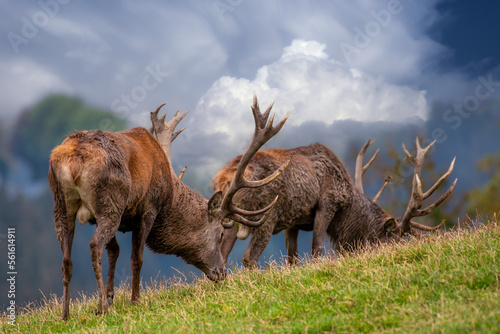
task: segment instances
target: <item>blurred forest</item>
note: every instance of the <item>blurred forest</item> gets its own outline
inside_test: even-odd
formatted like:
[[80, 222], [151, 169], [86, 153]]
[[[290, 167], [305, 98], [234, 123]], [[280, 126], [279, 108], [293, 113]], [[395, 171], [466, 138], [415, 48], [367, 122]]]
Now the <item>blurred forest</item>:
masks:
[[[0, 124], [0, 247], [5, 248], [6, 227], [16, 227], [16, 265], [18, 269], [16, 301], [20, 305], [39, 300], [53, 292], [59, 296], [62, 292], [61, 260], [62, 256], [54, 228], [52, 213], [53, 207], [52, 194], [47, 183], [48, 161], [51, 149], [62, 142], [67, 135], [76, 131], [97, 129], [117, 131], [131, 126], [125, 120], [118, 118], [109, 111], [88, 106], [79, 98], [52, 94], [21, 113], [13, 125]], [[409, 166], [400, 147], [402, 142], [411, 150], [417, 135], [423, 140], [434, 137], [438, 128], [442, 130], [437, 143], [426, 160], [423, 178], [424, 187], [428, 188], [445, 172], [454, 156], [458, 158], [454, 170], [447, 183], [448, 187], [456, 177], [458, 182], [452, 199], [446, 202], [430, 216], [421, 220], [426, 224], [435, 225], [442, 219], [447, 219], [447, 226], [451, 228], [458, 220], [473, 219], [479, 214], [485, 218], [492, 215], [500, 210], [500, 103], [493, 101], [477, 110], [456, 129], [443, 121], [446, 105], [435, 103], [428, 121], [402, 126], [396, 124], [387, 127], [380, 133], [359, 133], [356, 140], [349, 143], [349, 154], [341, 157], [352, 174], [357, 153], [369, 136], [377, 141], [366, 154], [366, 158], [378, 148], [382, 149], [379, 156], [364, 178], [368, 196], [373, 197], [387, 176], [392, 176], [392, 181], [380, 201], [380, 205], [395, 215], [404, 212], [411, 187], [411, 177], [405, 174]], [[71, 290], [74, 297], [79, 290], [95, 292], [96, 288], [90, 258], [88, 243], [94, 230], [94, 226], [77, 227], [73, 249], [74, 269]], [[183, 264], [177, 257], [154, 255], [146, 250], [142, 274], [146, 282], [156, 277], [161, 270], [162, 275], [172, 274], [183, 275], [195, 269]], [[130, 234], [119, 234], [121, 254], [117, 267], [116, 284], [127, 279], [129, 274]], [[286, 253], [282, 233], [271, 238], [271, 243], [266, 251], [272, 253]], [[187, 177], [185, 182], [194, 189], [204, 189], [210, 180], [201, 180]], [[231, 256], [231, 260], [240, 260], [247, 243], [239, 242]], [[7, 286], [2, 284], [0, 294], [0, 308], [4, 307], [7, 300]], [[300, 239], [302, 250], [307, 253], [310, 249], [310, 236]], [[5, 252], [1, 251], [1, 263], [7, 263]], [[437, 191], [437, 197], [444, 191], [446, 184]]]

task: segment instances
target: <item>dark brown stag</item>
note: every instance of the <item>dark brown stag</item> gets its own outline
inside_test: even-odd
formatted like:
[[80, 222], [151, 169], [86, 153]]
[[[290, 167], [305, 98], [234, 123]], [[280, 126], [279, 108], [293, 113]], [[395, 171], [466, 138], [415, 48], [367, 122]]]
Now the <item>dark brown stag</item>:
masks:
[[[132, 302], [139, 301], [140, 270], [142, 266], [144, 245], [148, 246], [155, 253], [174, 254], [203, 271], [212, 280], [223, 280], [225, 263], [220, 250], [224, 228], [230, 228], [235, 223], [227, 221], [226, 217], [239, 223], [257, 226], [266, 218], [256, 221], [248, 220], [244, 215], [264, 214], [275, 202], [256, 212], [242, 210], [233, 205], [230, 194], [217, 193], [208, 201], [180, 181], [173, 173], [170, 161], [170, 143], [175, 137], [174, 128], [184, 115], [177, 115], [168, 123], [157, 117], [161, 106], [151, 115], [154, 129], [159, 139], [168, 138], [168, 141], [162, 141], [163, 149], [150, 132], [143, 128], [135, 128], [114, 133], [97, 130], [78, 132], [67, 137], [62, 144], [54, 149], [50, 157], [49, 181], [55, 200], [54, 216], [56, 229], [63, 255], [62, 271], [63, 277], [63, 320], [69, 317], [69, 291], [72, 272], [71, 253], [76, 217], [81, 225], [88, 221], [98, 226], [90, 242], [91, 259], [97, 283], [99, 299], [97, 313], [107, 312], [114, 293], [114, 272], [119, 250], [115, 235], [117, 231], [132, 232], [132, 252], [131, 256], [132, 278]], [[242, 177], [248, 162], [258, 149], [281, 129], [286, 119], [282, 120], [276, 127], [272, 127], [273, 117], [268, 122], [269, 112], [261, 114], [258, 108], [252, 108], [255, 121], [255, 133], [238, 169], [230, 183], [235, 192], [239, 187], [256, 187], [271, 182], [286, 166], [282, 166], [274, 174], [258, 182], [248, 182]], [[107, 284], [104, 286], [101, 263], [104, 245], [108, 251], [109, 265]]]
[[[278, 193], [279, 199], [268, 219], [260, 226], [256, 228], [238, 230], [238, 226], [226, 232], [222, 247], [222, 251], [226, 261], [237, 237], [246, 237], [251, 229], [252, 238], [241, 262], [246, 266], [255, 266], [262, 252], [267, 245], [272, 234], [284, 231], [289, 264], [298, 262], [297, 242], [299, 230], [313, 231], [312, 252], [313, 257], [321, 255], [325, 233], [329, 236], [334, 249], [354, 249], [366, 243], [383, 242], [398, 240], [404, 234], [417, 234], [417, 230], [432, 230], [440, 227], [431, 228], [414, 222], [410, 218], [428, 214], [450, 195], [455, 185], [456, 180], [444, 195], [425, 209], [421, 209], [423, 200], [429, 197], [453, 170], [454, 159], [449, 169], [427, 192], [423, 193], [419, 176], [425, 154], [434, 143], [422, 149], [417, 138], [417, 156], [413, 156], [405, 149], [407, 156], [414, 165], [414, 179], [410, 202], [403, 218], [398, 222], [391, 216], [387, 214], [375, 203], [381, 192], [372, 200], [364, 195], [362, 184], [362, 176], [377, 154], [363, 167], [363, 158], [367, 148], [372, 142], [368, 141], [358, 156], [356, 170], [356, 180], [354, 184], [343, 164], [333, 152], [322, 144], [316, 144], [290, 149], [270, 149], [257, 152], [248, 166], [247, 173], [249, 179], [259, 179], [267, 175], [292, 154], [293, 158], [289, 166], [277, 180], [259, 190], [260, 197], [256, 197], [251, 189], [242, 190], [235, 199], [239, 206], [251, 210], [260, 206]], [[212, 181], [212, 186], [215, 191], [226, 191], [240, 158], [238, 157], [229, 162], [216, 175]]]

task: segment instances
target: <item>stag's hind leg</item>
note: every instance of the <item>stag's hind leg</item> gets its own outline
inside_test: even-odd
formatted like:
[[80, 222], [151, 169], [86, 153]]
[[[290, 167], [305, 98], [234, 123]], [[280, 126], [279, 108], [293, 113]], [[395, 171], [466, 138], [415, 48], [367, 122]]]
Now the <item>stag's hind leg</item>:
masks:
[[115, 236], [111, 240], [106, 246], [106, 248], [108, 255], [108, 276], [106, 286], [106, 291], [109, 307], [112, 304], [114, 296], [114, 279], [116, 263], [119, 256], [120, 249]]
[[73, 216], [73, 219], [64, 219], [64, 222], [56, 220], [56, 228], [61, 248], [63, 255], [62, 267], [63, 285], [63, 304], [62, 319], [66, 321], [69, 317], [70, 287], [70, 283], [72, 276], [72, 272], [73, 264], [71, 258], [72, 243], [73, 243], [75, 224], [75, 220]]
[[67, 201], [70, 203], [67, 203], [59, 183], [58, 183], [52, 179], [51, 186], [53, 188], [54, 196], [54, 217], [55, 227], [63, 256], [62, 267], [61, 265], [63, 281], [63, 307], [61, 319], [66, 320], [69, 318], [70, 289], [70, 283], [72, 276], [72, 272], [73, 264], [71, 258], [72, 245], [74, 236], [76, 213], [74, 201]]
[[107, 313], [109, 306], [106, 294], [106, 289], [104, 285], [102, 271], [102, 257], [105, 244], [106, 245], [114, 238], [120, 224], [120, 216], [117, 214], [105, 217], [101, 216], [96, 216], [97, 227], [95, 233], [90, 241], [91, 259], [98, 289], [99, 300], [96, 312], [98, 314]]

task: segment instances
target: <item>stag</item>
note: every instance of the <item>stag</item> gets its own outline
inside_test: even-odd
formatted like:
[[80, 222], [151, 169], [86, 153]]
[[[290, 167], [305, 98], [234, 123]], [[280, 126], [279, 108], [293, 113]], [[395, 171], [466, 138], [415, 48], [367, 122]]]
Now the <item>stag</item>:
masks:
[[[246, 266], [256, 266], [259, 258], [272, 235], [284, 230], [288, 263], [293, 264], [298, 262], [297, 242], [299, 230], [313, 231], [312, 257], [321, 256], [324, 240], [324, 235], [328, 235], [334, 249], [348, 249], [353, 250], [363, 244], [396, 240], [407, 234], [418, 234], [418, 230], [436, 230], [440, 225], [432, 228], [413, 222], [411, 218], [428, 214], [449, 196], [458, 180], [435, 202], [422, 210], [423, 199], [428, 198], [444, 181], [453, 172], [454, 158], [448, 170], [427, 192], [423, 193], [420, 178], [421, 168], [425, 154], [434, 144], [422, 149], [417, 138], [417, 153], [414, 158], [403, 146], [408, 158], [414, 165], [414, 174], [413, 187], [409, 203], [403, 218], [397, 221], [378, 206], [376, 201], [389, 181], [388, 179], [373, 201], [364, 194], [362, 183], [362, 176], [375, 158], [378, 151], [364, 167], [363, 160], [367, 147], [373, 143], [369, 140], [359, 153], [357, 160], [355, 184], [351, 179], [346, 169], [338, 157], [327, 147], [319, 143], [291, 149], [270, 149], [257, 152], [250, 163], [247, 171], [248, 177], [257, 179], [266, 176], [289, 156], [294, 155], [290, 165], [276, 181], [259, 190], [260, 197], [255, 196], [252, 189], [243, 189], [235, 200], [242, 207], [249, 209], [258, 207], [278, 193], [279, 198], [272, 212], [262, 225], [256, 228], [242, 228], [238, 229], [238, 225], [226, 232], [222, 246], [225, 262], [236, 240], [248, 236], [251, 230], [252, 237], [241, 262]], [[240, 158], [240, 156], [230, 161], [215, 176], [212, 181], [212, 186], [215, 191], [225, 192]]]
[[[91, 260], [96, 279], [99, 299], [96, 314], [107, 312], [114, 293], [114, 271], [119, 252], [119, 247], [115, 236], [117, 231], [132, 232], [132, 288], [131, 301], [135, 303], [139, 301], [140, 272], [143, 261], [143, 252], [145, 244], [155, 253], [174, 254], [203, 271], [209, 279], [216, 281], [224, 278], [225, 264], [221, 251], [221, 245], [224, 228], [232, 228], [234, 222], [255, 227], [263, 222], [276, 202], [276, 198], [263, 209], [255, 211], [243, 210], [234, 205], [231, 193], [224, 194], [216, 193], [208, 201], [179, 180], [174, 174], [170, 160], [170, 145], [175, 136], [173, 132], [177, 124], [185, 115], [175, 115], [171, 122], [164, 123], [165, 116], [158, 120], [158, 114], [163, 104], [151, 115], [154, 130], [159, 140], [169, 138], [161, 145], [148, 130], [138, 127], [118, 132], [108, 132], [99, 130], [78, 132], [67, 137], [60, 146], [54, 148], [50, 157], [49, 182], [54, 198], [54, 217], [56, 230], [63, 255], [62, 269], [63, 283], [63, 304], [62, 319], [69, 319], [70, 282], [72, 273], [71, 251], [75, 228], [75, 217], [81, 225], [89, 222], [96, 225], [96, 230], [90, 241]], [[269, 119], [270, 108], [262, 115], [256, 99], [252, 108], [255, 124], [254, 135], [230, 184], [233, 192], [246, 187], [254, 188], [268, 184], [286, 168], [286, 163], [269, 176], [259, 181], [247, 181], [243, 175], [249, 161], [259, 148], [280, 130], [286, 121], [286, 116], [278, 125], [273, 126], [274, 115]], [[104, 286], [101, 264], [104, 245], [108, 251], [109, 265], [107, 282]], [[259, 220], [253, 221], [244, 216], [264, 215]]]

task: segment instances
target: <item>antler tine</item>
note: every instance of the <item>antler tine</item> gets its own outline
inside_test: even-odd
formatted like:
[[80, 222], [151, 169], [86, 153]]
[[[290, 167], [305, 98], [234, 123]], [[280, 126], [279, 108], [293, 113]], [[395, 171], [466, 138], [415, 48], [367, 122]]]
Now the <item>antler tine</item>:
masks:
[[449, 168], [446, 173], [445, 172], [428, 191], [424, 194], [423, 193], [423, 198], [425, 199], [432, 195], [435, 190], [442, 184], [451, 173], [453, 170], [456, 158], [455, 156], [451, 163]]
[[277, 201], [277, 197], [271, 204], [262, 209], [254, 211], [249, 211], [237, 208], [232, 199], [236, 192], [243, 188], [254, 188], [262, 186], [271, 182], [282, 173], [291, 161], [291, 157], [284, 163], [271, 175], [261, 180], [253, 181], [244, 179], [244, 172], [251, 159], [260, 148], [282, 128], [289, 115], [288, 113], [279, 124], [273, 127], [274, 114], [269, 117], [273, 104], [269, 106], [264, 114], [261, 113], [256, 95], [254, 95], [253, 104], [251, 108], [253, 113], [255, 124], [255, 129], [253, 137], [246, 151], [241, 158], [233, 179], [222, 200], [220, 209], [223, 216], [251, 227], [259, 226], [264, 220], [263, 218], [255, 222], [248, 220], [240, 215], [255, 215], [262, 214], [269, 211]]
[[[232, 220], [232, 221], [236, 221], [250, 227], [257, 227], [261, 225], [267, 218], [271, 212], [271, 208], [275, 205], [278, 200], [278, 196], [276, 196], [272, 202], [264, 208], [259, 210], [253, 211], [247, 211], [242, 209], [238, 209], [240, 213], [232, 213], [226, 217]], [[252, 216], [256, 215], [264, 213], [264, 215], [258, 220], [254, 221], [244, 217], [241, 215], [247, 215]], [[223, 225], [226, 227], [232, 227], [233, 223], [228, 223], [231, 225]]]
[[165, 114], [158, 118], [158, 114], [160, 110], [165, 104], [161, 104], [153, 113], [151, 111], [152, 133], [156, 133], [156, 136], [158, 141], [162, 147], [170, 163], [172, 175], [175, 175], [172, 165], [171, 160], [171, 144], [184, 129], [184, 128], [174, 133], [176, 127], [179, 123], [188, 113], [188, 111], [181, 114], [180, 113], [179, 109], [175, 114], [168, 122], [165, 122], [166, 114]]
[[388, 177], [387, 176], [383, 185], [379, 191], [375, 196], [372, 201], [375, 203], [376, 203], [385, 189], [387, 185], [391, 182], [392, 178], [393, 177], [389, 176]]
[[161, 145], [168, 144], [172, 142], [184, 129], [184, 128], [174, 133], [175, 128], [180, 122], [188, 113], [190, 111], [187, 111], [179, 115], [180, 110], [178, 110], [172, 118], [167, 122], [165, 123], [166, 113], [159, 118], [158, 117], [159, 110], [166, 104], [162, 104], [157, 108], [155, 112], [151, 112], [151, 121], [153, 126], [153, 130], [156, 132], [157, 138]]
[[421, 209], [424, 200], [433, 194], [436, 189], [446, 180], [453, 170], [456, 157], [453, 159], [448, 169], [434, 184], [429, 190], [424, 193], [422, 190], [422, 184], [419, 176], [423, 163], [424, 158], [429, 149], [437, 142], [435, 140], [426, 147], [422, 149], [417, 136], [416, 144], [417, 152], [415, 157], [408, 153], [403, 143], [403, 147], [408, 157], [414, 164], [414, 176], [411, 195], [407, 208], [401, 222], [401, 227], [403, 232], [409, 231], [411, 226], [422, 229], [417, 225], [419, 223], [411, 222], [411, 218], [421, 216], [427, 215], [433, 211], [438, 206], [451, 194], [456, 184], [457, 180], [456, 178], [453, 183], [447, 191], [437, 200], [425, 208]]
[[414, 164], [415, 170], [418, 174], [420, 174], [421, 168], [425, 155], [436, 142], [436, 140], [430, 143], [427, 147], [423, 148], [421, 146], [418, 137], [416, 137], [416, 155], [414, 156], [407, 150], [404, 144], [404, 142], [402, 145], [406, 155], [410, 161]]
[[375, 159], [379, 152], [379, 149], [375, 152], [371, 159], [363, 166], [363, 161], [367, 148], [375, 142], [370, 139], [369, 139], [364, 146], [363, 146], [358, 154], [356, 161], [355, 178], [355, 185], [361, 193], [365, 193], [364, 192], [362, 181], [362, 178], [367, 169], [369, 168]]
[[410, 221], [411, 226], [421, 230], [428, 231], [432, 231], [436, 230], [440, 228], [444, 225], [445, 222], [444, 218], [439, 225], [432, 227], [417, 223], [418, 222]]
[[274, 104], [274, 102], [269, 105], [264, 114], [261, 113], [256, 95], [254, 95], [254, 102], [251, 108], [253, 115], [255, 123], [255, 127], [254, 136], [259, 136], [258, 142], [262, 142], [261, 146], [276, 134], [282, 127], [288, 118], [290, 113], [287, 113], [281, 122], [277, 126], [273, 127], [274, 115], [273, 113], [269, 119], [269, 117], [271, 110]]
[[172, 142], [176, 139], [179, 134], [185, 130], [185, 128], [183, 128], [179, 130], [172, 134], [171, 142]]
[[155, 111], [150, 113], [150, 114], [152, 125], [149, 130], [154, 136], [155, 133], [155, 122], [157, 122], [158, 118], [158, 114], [160, 110], [164, 105], [165, 107], [165, 103], [164, 103], [157, 107], [157, 108]]
[[275, 179], [287, 168], [293, 157], [293, 153], [285, 163], [284, 163], [272, 174], [265, 178], [260, 180], [250, 180], [242, 179], [241, 182], [241, 187], [243, 188], [247, 187], [248, 188], [255, 188], [263, 186], [271, 182]]
[[414, 216], [422, 216], [426, 215], [430, 213], [446, 199], [452, 192], [458, 180], [456, 178], [448, 190], [436, 201], [424, 209], [420, 209], [416, 211], [416, 215]]
[[[257, 123], [259, 128], [263, 128], [266, 124], [268, 121], [269, 116], [272, 108], [274, 106], [274, 102], [271, 103], [263, 114], [260, 112], [260, 108], [258, 102], [257, 96], [254, 93], [253, 99], [253, 103], [251, 107], [255, 122], [256, 122], [256, 129], [257, 127]], [[274, 119], [274, 114], [273, 114], [270, 122], [272, 125], [273, 117]]]
[[155, 114], [157, 118], [157, 116], [161, 108], [167, 104], [165, 103], [164, 103], [159, 106], [157, 108], [154, 112], [151, 113], [154, 114]]
[[181, 171], [179, 174], [178, 179], [181, 180], [182, 180], [183, 177], [187, 168], [187, 166], [185, 166]]
[[412, 155], [407, 149], [404, 143], [402, 143], [402, 146], [406, 155], [409, 160], [413, 162], [415, 158]]

